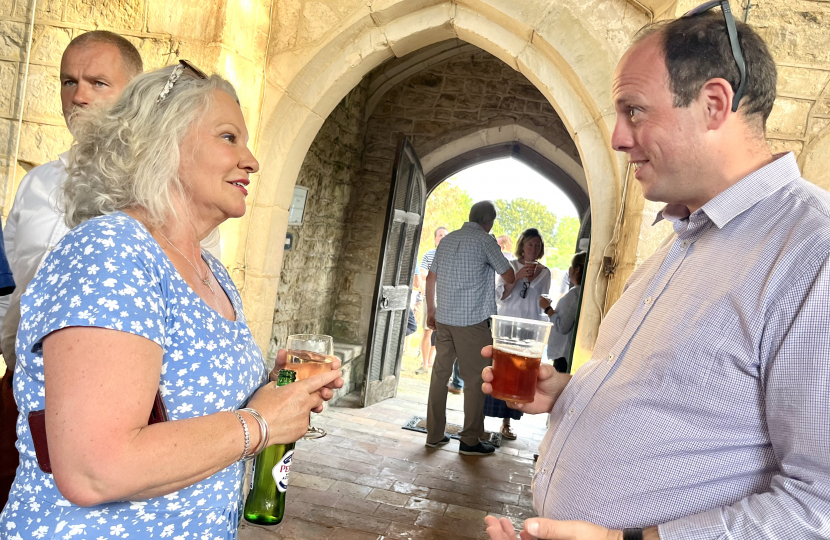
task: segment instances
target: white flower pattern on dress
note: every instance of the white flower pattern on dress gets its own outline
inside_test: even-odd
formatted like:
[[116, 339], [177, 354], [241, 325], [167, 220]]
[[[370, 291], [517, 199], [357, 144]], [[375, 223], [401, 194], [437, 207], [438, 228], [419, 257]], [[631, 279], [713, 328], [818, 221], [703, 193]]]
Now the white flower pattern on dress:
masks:
[[241, 298], [222, 264], [207, 253], [204, 257], [233, 304], [237, 321], [229, 321], [205, 304], [185, 282], [155, 240], [139, 222], [121, 212], [94, 218], [70, 231], [48, 257], [21, 299], [21, 319], [17, 344], [18, 361], [14, 377], [14, 394], [20, 411], [17, 428], [20, 463], [7, 505], [0, 516], [0, 538], [89, 539], [118, 538], [235, 539], [239, 517], [244, 466], [238, 462], [197, 484], [162, 497], [139, 501], [128, 501], [87, 508], [72, 505], [58, 492], [51, 475], [39, 470], [26, 418], [30, 411], [44, 409], [45, 391], [41, 342], [47, 334], [68, 326], [93, 326], [129, 332], [154, 341], [164, 349], [160, 386], [171, 421], [240, 408], [267, 377], [261, 352], [253, 340], [242, 311]]

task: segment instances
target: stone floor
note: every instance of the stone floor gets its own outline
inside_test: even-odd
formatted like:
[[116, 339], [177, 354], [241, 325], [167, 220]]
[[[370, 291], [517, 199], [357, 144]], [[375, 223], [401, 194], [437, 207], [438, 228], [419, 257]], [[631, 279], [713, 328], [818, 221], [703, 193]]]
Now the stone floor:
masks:
[[[486, 515], [507, 516], [520, 526], [524, 519], [533, 516], [530, 488], [534, 454], [544, 432], [546, 418], [526, 416], [513, 424], [518, 440], [507, 441], [491, 457], [460, 456], [456, 440], [438, 450], [424, 447], [425, 434], [400, 429], [413, 415], [426, 416], [427, 383], [403, 378], [398, 397], [367, 408], [357, 408], [357, 395], [352, 395], [314, 418], [313, 424], [328, 429], [329, 435], [321, 440], [298, 442], [290, 477], [286, 515], [282, 524], [270, 528], [244, 523], [240, 529], [239, 540], [301, 539], [306, 540], [378, 540], [382, 539], [423, 540], [459, 538], [487, 538], [483, 519]], [[462, 423], [463, 396], [449, 395], [448, 422]], [[486, 429], [497, 430], [502, 420], [487, 418]]]

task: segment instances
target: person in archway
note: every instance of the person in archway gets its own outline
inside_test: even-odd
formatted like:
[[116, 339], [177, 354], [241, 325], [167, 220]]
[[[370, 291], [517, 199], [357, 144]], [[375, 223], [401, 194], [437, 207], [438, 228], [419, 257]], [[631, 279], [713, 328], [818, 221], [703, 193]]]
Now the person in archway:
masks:
[[437, 337], [437, 352], [430, 383], [427, 419], [427, 447], [435, 447], [447, 444], [451, 438], [445, 434], [446, 420], [447, 383], [454, 363], [457, 358], [461, 376], [465, 383], [464, 400], [464, 425], [460, 435], [459, 453], [467, 455], [479, 456], [491, 454], [496, 450], [492, 444], [480, 440], [484, 435], [484, 395], [482, 391], [482, 368], [491, 362], [481, 356], [481, 348], [492, 341], [490, 330], [490, 317], [496, 313], [494, 282], [497, 273], [509, 284], [515, 280], [514, 271], [502, 254], [496, 240], [489, 235], [497, 216], [496, 206], [490, 201], [482, 201], [473, 205], [469, 214], [469, 221], [458, 230], [448, 234], [439, 245], [427, 277], [426, 296], [428, 314], [427, 326], [435, 330]]
[[575, 254], [568, 270], [568, 278], [573, 287], [559, 299], [554, 310], [551, 306], [550, 297], [540, 296], [538, 302], [544, 313], [554, 325], [551, 331], [548, 346], [548, 358], [552, 359], [554, 368], [562, 374], [568, 371], [568, 358], [573, 340], [573, 332], [576, 320], [576, 315], [578, 311], [582, 280], [587, 260], [587, 252], [580, 252]]
[[[69, 232], [49, 255], [22, 297], [14, 391], [19, 408], [20, 464], [0, 521], [2, 538], [231, 538], [237, 537], [246, 461], [269, 445], [293, 443], [306, 433], [310, 411], [319, 410], [342, 383], [339, 359], [332, 359], [331, 370], [282, 387], [269, 382], [265, 363], [248, 327], [240, 296], [224, 266], [199, 245], [221, 222], [245, 215], [248, 179], [260, 169], [248, 146], [248, 131], [234, 87], [220, 76], [205, 74], [187, 61], [135, 77], [112, 106], [87, 112], [69, 157], [62, 197]], [[170, 417], [152, 425], [148, 419], [157, 395]], [[277, 351], [276, 369], [286, 364], [287, 351]], [[45, 423], [33, 423], [30, 413], [42, 411]], [[43, 451], [48, 438], [48, 462]]]
[[513, 248], [513, 242], [509, 235], [501, 235], [496, 239], [501, 249], [503, 254], [508, 261], [513, 261], [516, 257], [512, 254]]
[[[496, 277], [496, 294], [498, 315], [539, 320], [547, 320], [539, 304], [541, 296], [549, 291], [551, 283], [551, 273], [549, 269], [537, 261], [544, 257], [545, 248], [543, 239], [537, 228], [529, 228], [519, 236], [514, 257], [510, 262], [515, 274], [515, 283], [508, 283], [500, 277]], [[486, 395], [485, 400], [485, 416], [503, 419], [501, 430], [502, 436], [508, 440], [515, 440], [517, 436], [511, 427], [510, 420], [520, 420], [522, 412], [508, 407], [505, 401]]]
[[[533, 481], [534, 505], [539, 517], [525, 521], [522, 538], [600, 540], [614, 539], [683, 540], [827, 539], [830, 531], [830, 193], [802, 178], [793, 153], [772, 154], [764, 133], [776, 96], [776, 65], [763, 39], [751, 27], [733, 19], [726, 0], [707, 3], [681, 19], [657, 23], [640, 34], [618, 64], [612, 80], [611, 95], [617, 115], [611, 142], [616, 150], [627, 154], [646, 199], [665, 203], [656, 220], [669, 220], [675, 232], [630, 275], [623, 293], [601, 322], [591, 358], [572, 377], [542, 365], [534, 402], [517, 407], [526, 413], [551, 413], [550, 428], [543, 439]], [[509, 520], [487, 517], [488, 533], [493, 540], [513, 540], [515, 532]], [[485, 391], [491, 391], [492, 369], [484, 372]]]
[[[425, 373], [432, 367], [436, 350], [433, 335], [433, 330], [427, 326], [427, 310], [422, 308], [422, 324], [423, 332], [420, 346], [422, 361], [422, 366], [416, 372], [416, 374]], [[434, 259], [437, 248], [441, 241], [449, 232], [446, 227], [440, 226], [434, 230], [434, 242], [435, 248], [427, 251], [422, 258], [418, 274], [416, 276], [416, 288], [420, 289], [425, 284], [428, 273]]]

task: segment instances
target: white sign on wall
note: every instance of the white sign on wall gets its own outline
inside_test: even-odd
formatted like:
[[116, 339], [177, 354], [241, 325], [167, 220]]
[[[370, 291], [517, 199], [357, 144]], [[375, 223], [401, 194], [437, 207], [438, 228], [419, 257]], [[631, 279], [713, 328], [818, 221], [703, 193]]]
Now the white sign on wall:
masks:
[[289, 211], [289, 220], [288, 225], [301, 225], [303, 221], [308, 191], [308, 188], [299, 186], [295, 186], [292, 200]]

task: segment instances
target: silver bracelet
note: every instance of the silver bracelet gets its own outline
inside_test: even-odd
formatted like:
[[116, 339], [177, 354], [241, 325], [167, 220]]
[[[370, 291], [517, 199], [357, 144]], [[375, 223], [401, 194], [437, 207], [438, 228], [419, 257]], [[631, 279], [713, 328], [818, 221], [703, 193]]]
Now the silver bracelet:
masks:
[[236, 416], [242, 425], [244, 434], [244, 449], [242, 455], [238, 461], [244, 461], [250, 458], [248, 454], [250, 443], [250, 436], [248, 427], [246, 422], [242, 416], [238, 411], [234, 410], [233, 412]]
[[270, 436], [270, 428], [262, 415], [256, 410], [252, 408], [244, 408], [240, 410], [247, 412], [253, 416], [259, 425], [261, 438], [259, 443], [256, 448], [252, 451], [252, 455], [257, 455], [267, 447]]
[[251, 408], [244, 408], [240, 411], [244, 411], [252, 415], [260, 428], [260, 440], [257, 446], [251, 452], [252, 455], [256, 455], [264, 449], [264, 445], [267, 444], [269, 428], [264, 419], [259, 412]]

